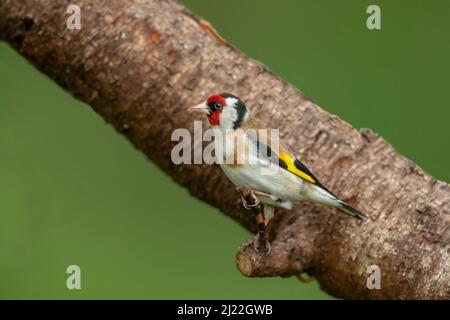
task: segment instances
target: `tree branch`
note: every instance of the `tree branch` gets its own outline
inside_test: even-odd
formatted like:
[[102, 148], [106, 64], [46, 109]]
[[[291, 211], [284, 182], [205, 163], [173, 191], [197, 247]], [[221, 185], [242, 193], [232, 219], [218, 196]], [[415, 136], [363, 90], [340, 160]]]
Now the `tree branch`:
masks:
[[[229, 181], [216, 166], [198, 165], [173, 165], [170, 156], [172, 131], [177, 128], [192, 129], [193, 117], [184, 110], [193, 103], [198, 103], [213, 91], [228, 91], [239, 95], [261, 120], [280, 130], [281, 137], [317, 174], [320, 180], [340, 197], [370, 216], [370, 220], [361, 224], [322, 206], [300, 205], [292, 211], [277, 215], [268, 227], [273, 249], [268, 256], [259, 256], [248, 243], [241, 247], [237, 257], [238, 268], [246, 276], [289, 276], [305, 271], [317, 278], [325, 291], [341, 298], [450, 298], [450, 187], [432, 178], [410, 161], [397, 153], [381, 138], [367, 129], [359, 132], [338, 118], [325, 112], [295, 88], [281, 80], [261, 64], [250, 59], [224, 41], [203, 21], [196, 18], [177, 2], [157, 0], [76, 0], [81, 9], [82, 30], [66, 29], [66, 8], [72, 1], [59, 0], [38, 2], [31, 0], [2, 0], [0, 4], [0, 37], [8, 42], [37, 67], [78, 98], [88, 104], [176, 181], [188, 188], [193, 195], [213, 205], [252, 231], [254, 217], [238, 206], [239, 196]], [[377, 264], [381, 271], [381, 290], [369, 290], [366, 286], [366, 267]]]

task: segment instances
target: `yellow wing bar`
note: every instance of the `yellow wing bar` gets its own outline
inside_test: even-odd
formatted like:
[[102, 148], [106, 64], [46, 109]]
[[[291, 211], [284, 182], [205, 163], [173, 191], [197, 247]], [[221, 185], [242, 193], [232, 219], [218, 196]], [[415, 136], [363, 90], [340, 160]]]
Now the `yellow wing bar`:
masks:
[[290, 155], [284, 152], [280, 152], [279, 155], [280, 160], [281, 160], [285, 163], [287, 167], [286, 169], [292, 173], [298, 176], [311, 183], [316, 184], [316, 180], [314, 178], [309, 172], [305, 172], [301, 170], [296, 166], [294, 162], [296, 159]]

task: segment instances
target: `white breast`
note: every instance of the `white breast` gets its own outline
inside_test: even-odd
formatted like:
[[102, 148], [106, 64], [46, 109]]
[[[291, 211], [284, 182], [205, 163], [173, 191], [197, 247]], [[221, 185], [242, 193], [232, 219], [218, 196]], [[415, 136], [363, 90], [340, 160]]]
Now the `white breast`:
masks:
[[219, 159], [221, 168], [228, 177], [235, 185], [264, 192], [286, 201], [298, 201], [302, 200], [306, 190], [306, 182], [300, 178], [265, 159], [258, 158], [256, 152], [249, 151], [248, 146], [248, 141], [244, 141], [246, 144], [244, 160], [239, 164], [234, 163], [230, 164], [226, 162], [227, 159], [242, 160], [242, 155], [240, 151], [236, 157], [236, 143], [232, 143], [234, 139], [247, 139], [245, 135], [239, 135], [238, 137], [233, 133], [224, 134], [225, 143], [222, 145], [216, 144], [216, 156], [218, 150], [222, 149], [219, 153], [223, 157]]

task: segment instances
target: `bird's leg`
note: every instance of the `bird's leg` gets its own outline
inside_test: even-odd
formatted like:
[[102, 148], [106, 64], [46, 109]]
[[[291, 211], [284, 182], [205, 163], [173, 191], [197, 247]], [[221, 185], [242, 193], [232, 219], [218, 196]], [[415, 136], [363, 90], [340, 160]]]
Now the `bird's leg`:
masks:
[[242, 203], [245, 208], [252, 211], [255, 215], [257, 223], [258, 234], [257, 238], [255, 242], [255, 249], [260, 252], [268, 253], [270, 250], [270, 244], [267, 239], [265, 220], [264, 212], [263, 210], [263, 206], [252, 190], [243, 189], [238, 187], [238, 191], [241, 193]]
[[264, 211], [265, 220], [266, 227], [270, 220], [274, 215], [275, 208], [273, 206], [265, 204], [264, 207]]

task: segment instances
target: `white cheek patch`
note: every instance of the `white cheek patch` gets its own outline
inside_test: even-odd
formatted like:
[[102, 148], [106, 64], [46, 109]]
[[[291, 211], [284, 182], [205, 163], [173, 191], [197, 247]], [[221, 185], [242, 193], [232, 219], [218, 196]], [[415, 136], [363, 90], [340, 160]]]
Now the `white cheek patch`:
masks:
[[237, 115], [234, 109], [234, 107], [227, 106], [225, 107], [224, 107], [223, 111], [220, 116], [220, 126], [225, 129], [232, 129], [237, 118]]
[[237, 101], [237, 99], [233, 98], [227, 98], [226, 101], [226, 106], [224, 107], [222, 112], [220, 116], [220, 127], [224, 128], [225, 129], [233, 129], [234, 124], [237, 119], [238, 115], [236, 110], [234, 106], [236, 105]]

